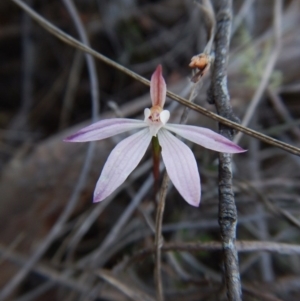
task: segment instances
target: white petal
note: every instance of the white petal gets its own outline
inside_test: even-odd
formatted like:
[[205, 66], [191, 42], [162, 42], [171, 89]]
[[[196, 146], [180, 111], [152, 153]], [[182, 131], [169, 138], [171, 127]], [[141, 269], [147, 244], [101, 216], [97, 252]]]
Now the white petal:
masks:
[[83, 142], [99, 140], [107, 138], [133, 129], [142, 128], [147, 126], [144, 122], [140, 120], [121, 118], [114, 118], [102, 120], [80, 130], [76, 133], [63, 140], [69, 142]]
[[192, 152], [189, 147], [182, 142], [169, 132], [163, 128], [158, 132], [158, 137], [160, 145], [162, 148], [162, 155], [168, 174], [174, 185], [177, 189], [181, 195], [190, 205], [195, 206], [199, 206], [201, 194], [200, 182], [200, 178], [196, 161], [194, 156]]
[[170, 112], [167, 110], [163, 110], [160, 114], [160, 118], [161, 122], [165, 125], [169, 119], [170, 117]]
[[123, 140], [113, 149], [108, 158], [105, 164], [100, 177], [96, 185], [94, 193], [94, 202], [100, 202], [112, 193], [116, 189], [126, 180], [129, 175], [138, 164], [144, 155], [150, 143], [152, 137], [149, 133], [149, 129], [147, 128], [134, 134]]
[[144, 111], [144, 117], [145, 115], [144, 121], [148, 121], [148, 119], [151, 114], [151, 110], [149, 108], [145, 108]]
[[170, 124], [166, 124], [165, 128], [181, 136], [186, 139], [191, 141], [204, 147], [215, 151], [227, 153], [240, 153], [246, 151], [239, 146], [223, 136], [209, 129], [201, 127], [186, 125]]

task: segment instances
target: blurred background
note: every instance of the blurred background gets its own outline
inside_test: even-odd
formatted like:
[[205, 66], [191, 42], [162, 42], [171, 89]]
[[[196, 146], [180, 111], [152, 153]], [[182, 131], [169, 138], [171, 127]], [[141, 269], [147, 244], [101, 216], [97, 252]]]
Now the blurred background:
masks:
[[[152, 165], [150, 148], [138, 167], [118, 192], [100, 204], [92, 204], [93, 190], [106, 159], [116, 143], [124, 138], [127, 134], [97, 142], [91, 147], [86, 144], [69, 144], [62, 142], [63, 138], [92, 122], [91, 79], [83, 53], [67, 45], [46, 31], [11, 1], [0, 1], [0, 284], [2, 288], [32, 260], [32, 265], [25, 274], [24, 279], [11, 296], [11, 300], [130, 300], [120, 290], [120, 283], [134, 290], [154, 297], [153, 268], [154, 262], [152, 254], [126, 265], [139, 250], [153, 246], [153, 233], [151, 229], [155, 215], [155, 206], [152, 184]], [[275, 10], [276, 1], [233, 0], [232, 36], [228, 66], [228, 85], [234, 112], [242, 120], [247, 113], [251, 116], [250, 127], [287, 143], [300, 147], [300, 34], [300, 0], [283, 1], [282, 10]], [[208, 40], [208, 19], [196, 3], [190, 0], [76, 0], [75, 4], [92, 48], [141, 75], [149, 79], [158, 64], [162, 64], [168, 89], [184, 97], [189, 98], [192, 73], [188, 66], [192, 57], [202, 52]], [[295, 245], [300, 244], [300, 158], [249, 137], [241, 135], [238, 143], [249, 152], [234, 156], [234, 187], [239, 218], [237, 240], [278, 243], [279, 251], [283, 242]], [[174, 188], [169, 189], [164, 218], [163, 234], [166, 242], [208, 242], [220, 240], [218, 224], [218, 177], [217, 154], [195, 145], [190, 145], [198, 162], [202, 187], [202, 200], [199, 208], [189, 207]], [[181, 252], [173, 251], [163, 255], [163, 272], [166, 300], [225, 300], [225, 292], [222, 280], [222, 254], [218, 249], [211, 251]], [[288, 255], [277, 252], [261, 252], [254, 247], [253, 251], [239, 254], [244, 300], [300, 300], [300, 251]], [[150, 106], [149, 88], [116, 69], [95, 59], [99, 92], [99, 119], [113, 117], [143, 118], [143, 109]], [[50, 22], [75, 38], [80, 39], [74, 21], [63, 1], [27, 0], [27, 4]], [[194, 102], [214, 112], [216, 108], [206, 101], [211, 74], [206, 74]], [[188, 123], [211, 128], [217, 130], [218, 124], [194, 112], [190, 112]], [[183, 107], [168, 99], [167, 106], [172, 112], [172, 122], [179, 122]], [[108, 284], [106, 277], [118, 278], [119, 284]], [[96, 268], [104, 268], [108, 274], [95, 275]]]

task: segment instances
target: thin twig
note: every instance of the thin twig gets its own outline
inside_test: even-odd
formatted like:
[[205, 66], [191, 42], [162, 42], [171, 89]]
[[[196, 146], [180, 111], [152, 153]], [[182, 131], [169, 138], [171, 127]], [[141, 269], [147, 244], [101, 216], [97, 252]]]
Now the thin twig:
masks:
[[211, 52], [212, 44], [213, 46], [214, 34], [216, 25], [215, 22], [215, 16], [213, 8], [210, 0], [203, 0], [203, 3], [201, 4], [197, 2], [198, 5], [203, 12], [209, 24], [208, 25], [208, 31], [207, 29], [208, 35], [208, 41], [204, 49], [203, 53], [210, 54]]
[[[292, 244], [269, 241], [242, 241], [236, 240], [236, 247], [239, 253], [243, 253], [260, 252], [264, 251], [276, 254], [283, 255], [300, 255], [300, 244]], [[200, 251], [222, 251], [222, 246], [221, 242], [215, 241], [211, 241], [209, 242], [195, 242], [191, 243], [185, 242], [178, 242], [166, 243], [161, 247], [162, 252], [171, 252], [175, 251], [197, 253]], [[13, 262], [18, 265], [25, 265], [28, 258], [21, 254], [15, 251], [12, 251], [6, 247], [0, 244], [0, 256], [6, 256], [6, 260]], [[126, 267], [146, 257], [155, 253], [155, 246], [148, 248], [144, 249], [137, 252], [130, 258], [126, 260]], [[42, 275], [48, 275], [44, 270], [50, 269], [51, 268], [39, 264], [32, 269]]]
[[300, 221], [286, 210], [282, 209], [275, 204], [263, 193], [254, 185], [252, 185], [249, 183], [237, 183], [237, 184], [241, 189], [246, 190], [253, 192], [258, 196], [258, 200], [260, 200], [266, 207], [269, 210], [273, 213], [278, 215], [282, 217], [292, 225], [299, 228], [300, 230]]
[[[91, 264], [95, 266], [95, 265], [99, 267], [103, 264], [102, 257], [105, 251], [106, 251], [110, 248], [124, 226], [128, 220], [129, 220], [133, 213], [144, 198], [153, 184], [153, 179], [151, 174], [137, 192], [131, 202], [126, 209], [122, 214], [118, 221], [110, 231], [101, 244], [100, 247], [95, 250], [91, 256]], [[80, 260], [81, 263], [84, 260]]]
[[[149, 172], [151, 165], [149, 162], [145, 162], [134, 171], [127, 180], [125, 184], [121, 185], [112, 195], [107, 198], [105, 202], [102, 202], [94, 208], [88, 213], [86, 215], [84, 222], [80, 224], [74, 235], [70, 240], [68, 247], [68, 252], [67, 259], [75, 250], [77, 245], [85, 234], [89, 230], [91, 226], [105, 209], [111, 202], [120, 191], [127, 187], [130, 187], [135, 180], [140, 177], [142, 173]], [[101, 262], [105, 262], [102, 257], [106, 254], [107, 247], [110, 247], [113, 240], [108, 238], [113, 235], [116, 240], [119, 236], [119, 232], [124, 226], [131, 216], [132, 212], [147, 192], [148, 191], [142, 187], [140, 189], [132, 199], [132, 204], [129, 205], [111, 231], [105, 238], [102, 243], [96, 251], [98, 253], [97, 258], [101, 258]], [[127, 217], [124, 221], [124, 214]], [[109, 255], [113, 254], [110, 250]], [[145, 180], [145, 183], [149, 181], [150, 180]], [[106, 241], [111, 241], [111, 243], [105, 242]], [[103, 247], [104, 244], [106, 247]]]
[[136, 288], [130, 287], [119, 280], [109, 271], [105, 270], [98, 270], [95, 274], [119, 290], [127, 296], [132, 300], [137, 301], [142, 301], [140, 300], [147, 301], [155, 301], [152, 297], [139, 290]]
[[156, 218], [155, 223], [155, 243], [154, 241], [155, 249], [155, 273], [154, 271], [155, 277], [156, 288], [157, 300], [159, 301], [163, 301], [164, 299], [163, 292], [163, 288], [161, 274], [161, 250], [163, 243], [162, 230], [163, 212], [164, 214], [165, 203], [169, 182], [169, 177], [167, 173], [168, 172], [165, 172], [161, 188], [159, 202], [158, 202]]
[[[236, 247], [237, 251], [241, 253], [258, 252], [262, 252], [262, 251], [284, 255], [300, 254], [300, 246], [295, 244], [280, 243], [276, 242], [260, 241], [236, 241]], [[166, 252], [179, 251], [196, 253], [200, 251], [222, 251], [222, 242], [210, 241], [212, 242], [201, 242], [191, 243], [181, 242], [165, 243], [161, 248], [161, 252]], [[143, 259], [148, 256], [156, 252], [155, 247], [151, 247], [142, 250], [136, 253], [126, 262], [125, 266], [127, 267], [136, 262]]]
[[[61, 273], [54, 269], [43, 264], [39, 263], [32, 267], [32, 270], [46, 278], [47, 278], [50, 283], [58, 284], [65, 287], [69, 288], [75, 291], [81, 292], [87, 294], [91, 288], [90, 284], [85, 286], [80, 282], [76, 280], [71, 278], [70, 276], [65, 273]], [[6, 248], [0, 244], [0, 255], [6, 254], [6, 259], [12, 262], [17, 265], [25, 266], [30, 259], [29, 257], [24, 256], [24, 255], [14, 251], [10, 251], [8, 252]]]
[[[224, 274], [227, 291], [227, 296], [229, 301], [242, 301], [242, 296], [237, 251], [235, 246], [237, 217], [237, 213], [232, 185], [232, 166], [231, 154], [221, 153], [219, 155], [219, 220], [224, 258], [225, 276]], [[223, 0], [218, 2], [217, 13], [217, 25], [215, 41], [215, 61], [212, 74], [212, 89], [213, 99], [219, 114], [230, 119], [236, 120], [231, 107], [227, 84], [227, 64], [231, 29], [232, 9], [232, 0]], [[220, 123], [220, 133], [226, 137], [232, 140], [232, 130]]]
[[[139, 75], [131, 71], [125, 67], [109, 59], [103, 55], [88, 47], [78, 41], [65, 33], [53, 25], [42, 17], [29, 7], [23, 2], [19, 0], [10, 0], [13, 2], [28, 13], [28, 14], [44, 28], [58, 38], [63, 41], [67, 44], [90, 54], [106, 63], [111, 66], [121, 71], [142, 83], [150, 87], [150, 81]], [[266, 143], [277, 147], [296, 155], [300, 155], [300, 150], [299, 148], [275, 139], [254, 130], [250, 129], [230, 120], [212, 112], [200, 106], [193, 103], [190, 103], [185, 99], [167, 90], [167, 96], [168, 96], [183, 105], [188, 107], [193, 110], [227, 126], [244, 133], [250, 136], [260, 140]]]
[[[147, 228], [140, 228], [129, 235], [122, 233], [122, 236], [117, 237], [119, 238], [118, 243], [109, 248], [109, 252], [104, 252], [101, 258], [100, 266], [103, 265], [103, 262], [107, 262], [118, 252], [127, 246], [131, 244], [136, 243], [140, 240], [151, 236], [155, 232]], [[174, 224], [167, 225], [162, 226], [162, 232], [169, 233], [173, 231], [177, 231], [183, 229], [217, 229], [218, 225], [216, 221], [212, 220], [204, 220], [200, 222], [191, 221], [189, 224], [185, 223], [173, 225]], [[256, 221], [260, 219], [263, 215], [259, 215], [253, 216], [243, 217], [239, 219], [239, 224], [243, 225], [252, 221]], [[86, 266], [86, 264], [82, 264], [80, 261], [77, 267], [82, 268]], [[84, 262], [87, 262], [90, 256], [84, 258]]]
[[289, 111], [286, 107], [281, 98], [273, 89], [269, 87], [267, 90], [270, 100], [274, 107], [274, 108], [280, 116], [283, 119], [285, 123], [284, 125], [290, 124], [294, 124], [296, 125], [290, 129], [293, 134], [298, 140], [299, 142], [300, 138], [300, 130], [298, 126], [295, 123], [295, 121]]
[[244, 294], [249, 296], [254, 297], [254, 300], [269, 301], [283, 301], [283, 299], [280, 299], [268, 293], [264, 292], [262, 292], [256, 288], [253, 288], [249, 286], [243, 286], [243, 292]]

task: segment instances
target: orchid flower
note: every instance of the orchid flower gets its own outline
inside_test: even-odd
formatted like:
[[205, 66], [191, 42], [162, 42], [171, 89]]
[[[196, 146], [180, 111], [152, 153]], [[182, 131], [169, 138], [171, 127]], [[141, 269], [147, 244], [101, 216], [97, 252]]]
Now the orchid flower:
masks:
[[94, 202], [99, 202], [105, 199], [123, 183], [140, 162], [146, 151], [150, 143], [153, 136], [157, 137], [162, 150], [162, 157], [167, 171], [171, 180], [178, 191], [187, 203], [193, 206], [199, 206], [201, 194], [200, 178], [196, 161], [191, 149], [184, 143], [173, 135], [172, 133], [176, 134], [188, 140], [215, 151], [227, 153], [238, 153], [246, 151], [240, 147], [224, 137], [209, 129], [195, 126], [176, 124], [167, 124], [171, 113], [167, 110], [163, 110], [166, 97], [166, 84], [162, 74], [162, 68], [160, 64], [151, 77], [150, 92], [152, 103], [151, 109], [147, 108], [144, 111], [145, 120], [139, 120], [123, 118], [115, 118], [102, 120], [80, 130], [76, 133], [66, 138], [64, 141], [71, 142], [83, 142], [101, 140], [131, 130], [140, 129], [140, 130], [118, 143], [109, 156], [104, 166], [94, 192]]

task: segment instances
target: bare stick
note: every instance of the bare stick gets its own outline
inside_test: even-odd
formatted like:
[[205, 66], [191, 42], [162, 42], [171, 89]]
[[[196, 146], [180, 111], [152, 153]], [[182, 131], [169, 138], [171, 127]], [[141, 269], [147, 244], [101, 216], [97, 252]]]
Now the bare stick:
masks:
[[[239, 253], [261, 252], [263, 251], [283, 255], [300, 255], [300, 244], [293, 244], [269, 241], [241, 241], [237, 240], [236, 243], [236, 247]], [[178, 251], [196, 253], [200, 251], [221, 251], [222, 247], [221, 243], [217, 241], [212, 241], [208, 242], [194, 242], [190, 243], [186, 242], [178, 242], [166, 243], [161, 247], [162, 252], [169, 252]], [[5, 257], [5, 260], [9, 260], [17, 265], [25, 265], [28, 258], [16, 251], [12, 251], [12, 250], [0, 244], [0, 255]], [[135, 253], [132, 257], [125, 260], [126, 264], [124, 264], [124, 267], [127, 267], [137, 261], [141, 260], [147, 256], [155, 253], [155, 246], [150, 248], [146, 248]], [[49, 278], [44, 270], [49, 268], [39, 264], [33, 268], [34, 271]]]
[[152, 297], [148, 295], [144, 292], [138, 290], [137, 288], [131, 287], [128, 285], [126, 285], [115, 277], [110, 271], [104, 270], [99, 270], [95, 272], [96, 275], [116, 288], [124, 294], [130, 298], [130, 300], [139, 301], [141, 300], [146, 301], [155, 301]]
[[[295, 122], [294, 118], [292, 116], [282, 100], [278, 93], [273, 90], [273, 89], [269, 87], [267, 91], [268, 91], [268, 95], [270, 99], [270, 101], [273, 105], [275, 110], [276, 110], [277, 114], [279, 114], [286, 124], [294, 124]], [[300, 140], [300, 131], [299, 127], [295, 124], [291, 129], [291, 131], [295, 137], [299, 140]]]
[[[219, 221], [224, 258], [225, 278], [228, 300], [231, 301], [240, 301], [242, 293], [241, 288], [237, 251], [235, 245], [237, 217], [237, 213], [232, 185], [231, 155], [226, 153], [219, 153]], [[212, 89], [213, 99], [219, 114], [224, 117], [234, 120], [237, 120], [232, 111], [227, 85], [227, 62], [229, 47], [231, 27], [232, 9], [232, 0], [223, 0], [218, 2], [217, 13], [217, 24], [215, 42], [215, 61], [212, 76]], [[219, 130], [222, 135], [232, 140], [232, 130], [221, 124]]]
[[168, 172], [165, 172], [161, 189], [160, 194], [159, 202], [157, 207], [157, 211], [155, 225], [155, 277], [156, 289], [157, 299], [158, 301], [162, 301], [164, 300], [161, 274], [161, 250], [163, 243], [162, 230], [163, 212], [164, 214], [165, 202], [169, 181], [169, 177], [167, 173]]
[[[36, 21], [44, 28], [52, 34], [67, 44], [88, 53], [92, 55], [96, 58], [101, 60], [107, 64], [121, 71], [142, 83], [150, 87], [150, 81], [108, 58], [94, 50], [68, 35], [56, 27], [38, 14], [23, 2], [19, 0], [10, 0], [23, 9]], [[167, 90], [167, 96], [173, 99], [183, 105], [189, 107], [189, 108], [214, 120], [230, 127], [238, 131], [240, 131], [250, 136], [260, 140], [270, 145], [275, 146], [295, 155], [300, 155], [300, 149], [287, 143], [282, 142], [278, 140], [251, 129], [243, 126], [226, 118], [212, 112], [198, 105], [189, 102], [185, 99]]]
[[[290, 244], [273, 242], [263, 241], [236, 241], [236, 247], [239, 253], [258, 252], [264, 251], [272, 253], [277, 254], [287, 255], [300, 254], [300, 246], [295, 244]], [[162, 246], [161, 251], [166, 252], [180, 251], [185, 252], [196, 253], [200, 251], [222, 251], [222, 243], [214, 241], [209, 242], [205, 242], [187, 243], [180, 242], [166, 243]], [[156, 252], [155, 248], [147, 248], [137, 252], [131, 257], [125, 261], [124, 266], [126, 268], [135, 263], [146, 258], [148, 256]]]

